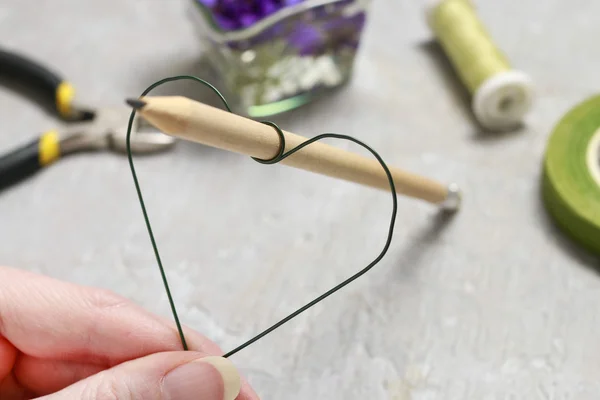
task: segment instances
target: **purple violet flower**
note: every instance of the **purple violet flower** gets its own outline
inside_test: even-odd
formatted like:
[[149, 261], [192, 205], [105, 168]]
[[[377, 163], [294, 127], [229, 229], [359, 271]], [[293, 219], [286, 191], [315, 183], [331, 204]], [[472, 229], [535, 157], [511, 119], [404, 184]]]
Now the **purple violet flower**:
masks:
[[239, 24], [234, 20], [225, 16], [221, 16], [217, 15], [215, 18], [219, 27], [225, 30], [234, 30], [238, 28]]
[[323, 37], [320, 31], [313, 26], [299, 21], [290, 34], [288, 39], [290, 44], [291, 45], [296, 48], [301, 56], [311, 55], [319, 52], [322, 42]]
[[258, 21], [259, 17], [254, 14], [248, 13], [244, 13], [239, 17], [239, 21], [242, 28], [244, 28], [248, 27], [252, 25], [256, 22]]
[[283, 8], [303, 2], [304, 0], [196, 0], [200, 3], [212, 11], [214, 18], [221, 29], [228, 30], [232, 30], [249, 27], [261, 19], [273, 14]]
[[207, 7], [212, 9], [212, 8], [216, 6], [218, 2], [218, 0], [198, 0], [200, 3]]
[[268, 1], [263, 1], [261, 5], [260, 6], [261, 16], [264, 17], [268, 16], [276, 12], [279, 8], [276, 2], [266, 0]]

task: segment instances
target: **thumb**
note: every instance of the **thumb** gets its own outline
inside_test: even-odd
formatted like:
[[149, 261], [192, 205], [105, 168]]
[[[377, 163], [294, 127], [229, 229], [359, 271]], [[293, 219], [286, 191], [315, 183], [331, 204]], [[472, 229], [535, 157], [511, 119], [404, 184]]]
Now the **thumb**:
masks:
[[189, 399], [200, 400], [233, 400], [238, 396], [241, 386], [241, 379], [235, 367], [228, 359], [213, 356], [205, 357], [201, 353], [191, 352], [168, 352], [151, 355], [124, 363], [78, 382], [54, 394], [41, 398], [47, 400], [85, 399], [120, 400], [185, 400]]

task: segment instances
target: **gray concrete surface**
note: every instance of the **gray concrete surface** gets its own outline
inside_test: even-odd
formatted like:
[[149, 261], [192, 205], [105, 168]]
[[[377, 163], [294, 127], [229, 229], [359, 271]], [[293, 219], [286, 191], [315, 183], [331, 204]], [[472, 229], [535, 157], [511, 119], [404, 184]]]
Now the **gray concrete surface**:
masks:
[[[600, 3], [592, 0], [535, 0], [479, 1], [480, 15], [515, 65], [533, 75], [538, 99], [523, 131], [499, 136], [481, 134], [472, 121], [463, 95], [435, 48], [427, 44], [430, 37], [417, 1], [375, 1], [352, 84], [335, 96], [276, 119], [287, 129], [310, 136], [326, 130], [352, 134], [371, 144], [391, 164], [444, 181], [457, 181], [465, 190], [464, 208], [452, 221], [441, 222], [433, 206], [402, 197], [393, 245], [384, 261], [363, 278], [233, 358], [264, 399], [421, 399], [597, 399], [600, 388], [600, 317], [600, 280], [596, 271], [597, 259], [579, 250], [553, 228], [542, 207], [538, 190], [542, 154], [553, 125], [568, 109], [600, 89], [598, 40]], [[247, 158], [181, 142], [171, 153], [136, 160], [160, 247], [183, 321], [230, 349], [353, 273], [377, 254], [383, 244], [391, 203], [388, 194], [283, 167], [258, 165]], [[130, 298], [153, 312], [168, 316], [169, 310], [137, 201], [126, 158], [105, 153], [66, 159], [22, 185], [0, 195], [0, 262], [70, 281], [107, 288]], [[172, 74], [197, 73], [201, 48], [186, 17], [187, 1], [95, 0], [3, 0], [0, 5], [0, 43], [47, 59], [77, 86], [81, 99], [99, 106], [119, 104], [125, 96], [135, 96], [156, 79]], [[7, 150], [57, 123], [51, 116], [13, 91], [0, 90], [0, 148]], [[196, 89], [182, 85], [165, 91], [190, 94]]]

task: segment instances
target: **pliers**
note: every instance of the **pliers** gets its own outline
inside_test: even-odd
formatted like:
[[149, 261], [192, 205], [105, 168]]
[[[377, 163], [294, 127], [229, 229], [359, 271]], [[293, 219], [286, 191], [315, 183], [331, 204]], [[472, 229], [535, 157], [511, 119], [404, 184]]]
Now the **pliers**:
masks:
[[[69, 127], [63, 132], [49, 130], [30, 142], [1, 156], [0, 157], [0, 189], [4, 189], [30, 176], [64, 156], [85, 151], [110, 150], [120, 152], [126, 152], [126, 130], [131, 109], [124, 105], [119, 107], [94, 109], [78, 106], [74, 100], [75, 92], [73, 86], [45, 66], [27, 57], [5, 49], [0, 49], [0, 79], [33, 89], [61, 120], [68, 123]], [[142, 120], [136, 118], [131, 138], [131, 151], [137, 153], [151, 153], [168, 149], [174, 144], [175, 139], [159, 132], [142, 132]]]

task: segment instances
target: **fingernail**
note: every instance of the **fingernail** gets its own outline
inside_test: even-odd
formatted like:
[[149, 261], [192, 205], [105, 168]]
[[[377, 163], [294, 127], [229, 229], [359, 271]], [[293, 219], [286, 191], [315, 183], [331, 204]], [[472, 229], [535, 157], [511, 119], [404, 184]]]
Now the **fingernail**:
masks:
[[241, 387], [241, 378], [236, 368], [231, 361], [225, 358], [213, 356], [204, 358], [198, 361], [212, 365], [220, 374], [223, 380], [224, 386], [224, 391], [223, 400], [234, 400], [239, 394]]
[[241, 379], [234, 365], [227, 359], [220, 357], [206, 357], [178, 367], [172, 371], [165, 377], [163, 385], [163, 391], [166, 398], [174, 400], [200, 399], [213, 400], [234, 400], [239, 394], [241, 387]]

